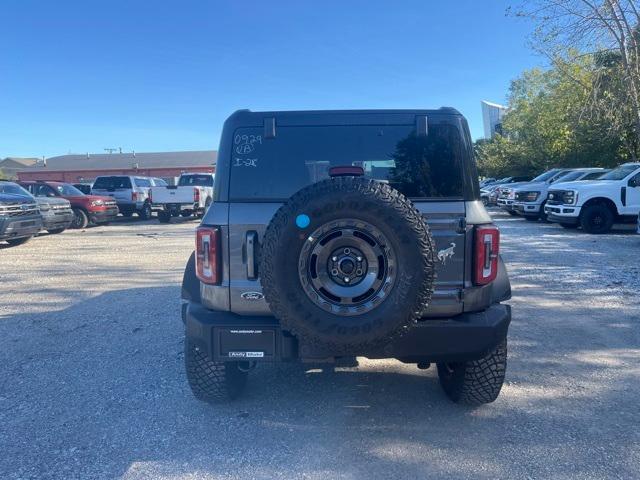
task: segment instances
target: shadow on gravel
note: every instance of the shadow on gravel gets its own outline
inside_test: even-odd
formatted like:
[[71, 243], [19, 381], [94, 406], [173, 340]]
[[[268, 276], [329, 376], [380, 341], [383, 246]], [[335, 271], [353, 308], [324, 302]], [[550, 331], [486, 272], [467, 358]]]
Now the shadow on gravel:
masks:
[[[361, 368], [324, 372], [311, 365], [286, 364], [260, 367], [252, 372], [246, 397], [233, 403], [211, 406], [194, 401], [186, 383], [183, 368], [183, 326], [180, 320], [178, 286], [117, 290], [79, 302], [66, 310], [6, 316], [0, 322], [0, 470], [3, 478], [145, 478], [189, 476], [211, 478], [386, 478], [467, 477], [471, 478], [611, 477], [612, 464], [621, 477], [631, 478], [637, 473], [623, 448], [609, 448], [639, 439], [636, 427], [637, 374], [624, 361], [634, 359], [634, 353], [617, 340], [596, 347], [587, 341], [557, 341], [523, 334], [523, 315], [516, 322], [508, 380], [502, 397], [493, 405], [472, 409], [449, 403], [441, 391], [433, 368], [426, 372], [394, 362], [363, 362]], [[609, 390], [600, 388], [593, 394], [608, 362], [622, 361]], [[573, 323], [556, 322], [552, 337], [562, 339], [575, 334]], [[557, 377], [573, 376], [578, 382], [560, 386]], [[623, 389], [629, 389], [630, 397], [620, 398]]]

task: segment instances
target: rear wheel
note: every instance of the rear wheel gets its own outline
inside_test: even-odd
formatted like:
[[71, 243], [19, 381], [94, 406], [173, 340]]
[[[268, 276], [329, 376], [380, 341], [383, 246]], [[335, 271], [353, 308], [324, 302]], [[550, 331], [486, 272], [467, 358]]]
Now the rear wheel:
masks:
[[27, 243], [33, 237], [25, 237], [21, 238], [9, 239], [5, 240], [11, 245], [16, 246]]
[[610, 208], [603, 204], [595, 204], [584, 208], [580, 218], [580, 224], [583, 230], [588, 233], [595, 234], [607, 233], [611, 230], [614, 220], [614, 215]]
[[238, 398], [244, 390], [247, 382], [247, 362], [214, 362], [208, 359], [205, 353], [192, 344], [186, 336], [185, 341], [185, 366], [188, 383], [195, 397], [200, 400], [209, 403], [215, 403]]
[[204, 217], [212, 202], [211, 198], [207, 198], [205, 204], [204, 209], [197, 215], [199, 219], [200, 218]]
[[168, 212], [164, 210], [158, 212], [158, 219], [160, 223], [170, 223], [171, 219], [171, 214]]
[[81, 209], [73, 209], [74, 217], [73, 222], [72, 220], [71, 228], [78, 229], [82, 229], [87, 227], [89, 220], [87, 214]]
[[507, 342], [506, 337], [495, 349], [486, 356], [478, 360], [455, 363], [439, 363], [437, 366], [440, 383], [446, 394], [453, 402], [474, 405], [486, 404], [495, 401], [499, 394], [505, 378], [507, 359]]
[[143, 220], [147, 220], [151, 218], [152, 214], [152, 210], [151, 207], [149, 203], [145, 203], [142, 207], [142, 208], [138, 213], [139, 217]]

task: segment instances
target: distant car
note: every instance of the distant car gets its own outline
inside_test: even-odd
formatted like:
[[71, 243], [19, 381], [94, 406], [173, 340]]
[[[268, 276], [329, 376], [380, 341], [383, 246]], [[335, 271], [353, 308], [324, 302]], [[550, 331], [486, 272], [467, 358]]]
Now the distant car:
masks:
[[561, 224], [565, 228], [581, 228], [584, 232], [597, 234], [609, 232], [615, 223], [635, 223], [637, 213], [640, 208], [640, 162], [632, 162], [623, 164], [593, 181], [559, 182], [550, 189], [547, 204], [545, 209], [550, 221]]
[[13, 193], [6, 193], [14, 190], [10, 182], [0, 181], [0, 241], [5, 241], [11, 245], [19, 245], [28, 241], [39, 232], [42, 226], [42, 218], [37, 204], [34, 198], [30, 195], [25, 195]]
[[35, 197], [45, 197], [49, 198], [60, 197], [70, 201], [74, 217], [71, 228], [85, 228], [89, 223], [96, 224], [106, 224], [114, 220], [118, 214], [118, 208], [115, 201], [112, 198], [93, 195], [86, 195], [72, 185], [64, 182], [48, 181], [25, 181], [19, 183]]
[[480, 189], [481, 199], [482, 203], [486, 206], [494, 205], [495, 203], [495, 198], [497, 197], [492, 197], [493, 193], [497, 190], [497, 186], [488, 186]]
[[572, 169], [558, 168], [553, 168], [539, 175], [529, 182], [522, 181], [518, 182], [514, 182], [508, 185], [504, 185], [499, 188], [499, 194], [497, 199], [497, 203], [501, 208], [511, 215], [518, 215], [514, 208], [516, 188], [526, 183], [551, 183], [571, 170]]
[[143, 176], [136, 176], [114, 175], [112, 176], [100, 176], [96, 178], [93, 184], [91, 192], [95, 195], [106, 196], [112, 197], [116, 202], [120, 212], [124, 217], [129, 217], [136, 213], [141, 219], [146, 220], [152, 217], [152, 208], [149, 193], [150, 188], [157, 185], [166, 185], [166, 182], [160, 179]]
[[65, 199], [56, 197], [34, 197], [25, 189], [16, 183], [10, 182], [0, 182], [0, 192], [18, 195], [22, 195], [28, 198], [32, 198], [37, 202], [42, 219], [42, 228], [52, 234], [57, 234], [62, 232], [70, 226], [73, 220], [74, 215], [69, 201]]
[[494, 187], [494, 186], [520, 182], [527, 182], [531, 180], [532, 176], [512, 176], [508, 177], [505, 177], [485, 183], [486, 184], [480, 186], [483, 188]]
[[487, 185], [491, 184], [496, 181], [496, 178], [490, 177], [488, 178], [486, 178], [479, 182], [480, 187], [483, 187]]
[[186, 217], [194, 215], [203, 216], [211, 204], [213, 197], [213, 189], [215, 174], [211, 173], [185, 173], [180, 176], [177, 186], [153, 187], [150, 193], [152, 203], [156, 208], [160, 208], [158, 215], [158, 220], [162, 223], [169, 223], [172, 217], [179, 215]]
[[597, 179], [606, 172], [604, 168], [580, 168], [571, 170], [561, 175], [556, 177], [549, 182], [544, 181], [521, 184], [515, 188], [515, 200], [513, 206], [514, 211], [529, 221], [536, 221], [538, 220], [547, 221], [547, 215], [545, 212], [545, 208], [550, 185], [555, 183]]
[[72, 185], [77, 188], [79, 190], [86, 195], [92, 194], [91, 193], [91, 189], [92, 185], [91, 184], [83, 183], [77, 183]]

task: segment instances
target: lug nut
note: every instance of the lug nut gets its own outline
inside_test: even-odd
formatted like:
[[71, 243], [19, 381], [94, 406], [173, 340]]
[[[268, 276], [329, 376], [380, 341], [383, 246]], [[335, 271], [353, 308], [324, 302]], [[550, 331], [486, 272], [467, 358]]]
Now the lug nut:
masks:
[[350, 255], [351, 250], [349, 248], [345, 248], [344, 250], [344, 254], [348, 255], [349, 253]]
[[363, 261], [362, 260], [362, 257], [359, 256], [355, 259], [359, 262]]
[[333, 276], [337, 276], [338, 275], [338, 271], [337, 269], [333, 269], [332, 268], [331, 273]]
[[357, 269], [356, 271], [356, 275], [361, 276], [363, 272], [361, 269]]
[[338, 257], [334, 256], [333, 258], [332, 256], [332, 261], [336, 262], [338, 259]]
[[344, 279], [345, 283], [349, 283], [350, 280], [349, 277], [344, 277]]

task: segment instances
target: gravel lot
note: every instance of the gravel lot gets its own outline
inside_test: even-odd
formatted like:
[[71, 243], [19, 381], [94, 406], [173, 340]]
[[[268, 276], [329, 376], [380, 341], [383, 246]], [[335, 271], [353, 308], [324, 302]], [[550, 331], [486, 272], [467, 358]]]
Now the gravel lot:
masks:
[[154, 222], [132, 222], [42, 237], [20, 247], [0, 250], [0, 479], [202, 478], [247, 479], [299, 478], [320, 479], [461, 478], [640, 478], [640, 262], [640, 236], [620, 233], [595, 237], [497, 214], [514, 292], [507, 382], [497, 402], [474, 410], [449, 403], [439, 388], [435, 368], [424, 371], [392, 361], [361, 361], [360, 368], [325, 372], [294, 365], [261, 368], [252, 374], [246, 396], [235, 403], [211, 408], [192, 398], [183, 375], [182, 330], [179, 312], [180, 275], [193, 246], [194, 221], [164, 226]]

